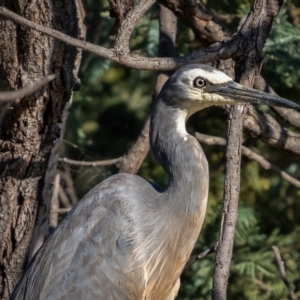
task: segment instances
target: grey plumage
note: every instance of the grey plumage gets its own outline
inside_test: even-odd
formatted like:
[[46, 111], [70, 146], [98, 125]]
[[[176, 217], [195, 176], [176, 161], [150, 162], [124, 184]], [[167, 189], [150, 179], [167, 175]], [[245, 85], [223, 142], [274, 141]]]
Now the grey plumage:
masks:
[[[207, 161], [199, 143], [185, 131], [185, 120], [195, 112], [210, 105], [232, 104], [240, 102], [262, 102], [265, 96], [269, 104], [299, 108], [296, 104], [282, 98], [269, 96], [233, 83], [229, 77], [214, 68], [202, 65], [189, 65], [175, 72], [165, 85], [152, 108], [151, 117], [151, 130], [150, 139], [152, 151], [169, 176], [169, 187], [164, 191], [138, 176], [129, 174], [118, 174], [107, 179], [90, 191], [69, 213], [33, 258], [12, 295], [11, 300], [28, 299], [32, 300], [43, 299], [52, 300], [56, 299], [155, 300], [170, 300], [175, 298], [179, 287], [179, 277], [190, 255], [201, 229], [206, 210], [209, 182]], [[238, 90], [244, 92], [241, 100], [238, 96]]]

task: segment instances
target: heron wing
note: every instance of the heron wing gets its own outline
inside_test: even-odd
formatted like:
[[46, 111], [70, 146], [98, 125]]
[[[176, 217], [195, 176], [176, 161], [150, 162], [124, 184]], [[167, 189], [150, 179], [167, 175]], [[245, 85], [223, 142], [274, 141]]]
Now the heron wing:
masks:
[[153, 198], [158, 193], [148, 182], [137, 176], [125, 174], [110, 177], [92, 190], [74, 207], [41, 248], [32, 260], [13, 294], [11, 299], [48, 299], [123, 299], [142, 299], [145, 283], [142, 262], [135, 257], [134, 250], [138, 242], [134, 233], [135, 227], [133, 215], [134, 205], [137, 195], [142, 192], [141, 198], [147, 195]]

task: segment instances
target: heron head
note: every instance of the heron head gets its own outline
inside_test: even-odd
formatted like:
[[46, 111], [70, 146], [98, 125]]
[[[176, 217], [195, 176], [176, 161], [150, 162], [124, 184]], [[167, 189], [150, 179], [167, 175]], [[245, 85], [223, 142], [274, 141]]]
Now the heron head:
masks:
[[272, 106], [276, 106], [293, 108], [299, 110], [300, 106], [295, 103], [280, 97], [262, 92], [251, 88], [246, 87], [234, 82], [231, 78], [222, 72], [210, 66], [197, 64], [194, 64], [183, 67], [174, 73], [170, 78], [163, 89], [163, 100], [169, 105], [186, 110], [188, 115], [191, 115], [197, 111], [209, 106], [216, 105], [234, 104], [241, 103], [260, 103]]

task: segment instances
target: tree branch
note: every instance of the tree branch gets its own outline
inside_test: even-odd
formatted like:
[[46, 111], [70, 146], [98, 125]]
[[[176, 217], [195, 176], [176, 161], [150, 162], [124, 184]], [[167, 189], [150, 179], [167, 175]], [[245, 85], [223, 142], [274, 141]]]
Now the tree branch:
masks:
[[[264, 169], [273, 171], [279, 175], [284, 179], [298, 188], [300, 188], [300, 181], [290, 175], [281, 169], [276, 165], [272, 163], [267, 160], [262, 156], [256, 153], [248, 148], [244, 146], [242, 146], [242, 154], [250, 159], [254, 160], [255, 161], [261, 165]], [[226, 146], [226, 140], [220, 137], [206, 135], [196, 132], [195, 135], [196, 138], [199, 142], [204, 143], [208, 145], [215, 145]]]
[[49, 227], [53, 229], [57, 227], [58, 223], [58, 214], [53, 212], [58, 209], [59, 209], [59, 203], [58, 196], [60, 184], [60, 175], [58, 172], [55, 177], [54, 184], [53, 192], [51, 202], [51, 207], [50, 207], [48, 219], [49, 219]]
[[54, 208], [50, 210], [50, 214], [65, 214], [69, 212], [72, 208], [57, 208], [57, 209], [55, 208], [54, 210]]
[[263, 141], [272, 146], [279, 149], [282, 149], [292, 154], [299, 159], [300, 157], [300, 149], [299, 144], [300, 138], [300, 134], [288, 130], [280, 125], [274, 118], [269, 115], [256, 109], [252, 106], [250, 104], [247, 108], [247, 114], [244, 121], [244, 127], [245, 131], [253, 137], [259, 137]]
[[150, 148], [149, 141], [149, 135], [150, 119], [148, 116], [142, 130], [136, 142], [135, 143], [129, 150], [125, 155], [123, 155], [117, 164], [120, 173], [129, 173], [136, 174], [148, 153]]
[[[300, 129], [300, 113], [295, 110], [286, 108], [278, 107], [272, 107], [270, 108], [274, 111], [293, 126], [298, 129]], [[265, 80], [265, 79], [260, 76], [255, 79], [254, 88], [271, 94], [277, 95], [277, 93], [269, 86]]]
[[292, 286], [288, 280], [286, 274], [285, 268], [284, 266], [284, 262], [281, 257], [279, 250], [277, 246], [272, 246], [273, 251], [276, 259], [280, 275], [282, 279], [288, 290], [290, 297], [291, 300], [297, 300], [297, 298], [293, 290]]
[[72, 208], [73, 206], [70, 201], [65, 191], [64, 190], [63, 186], [60, 183], [58, 194], [60, 202], [62, 203], [64, 208]]
[[[158, 57], [174, 57], [177, 29], [177, 19], [173, 12], [167, 8], [160, 4], [159, 25], [159, 38], [158, 53]], [[171, 74], [171, 72], [158, 71], [152, 102], [153, 102], [161, 90], [163, 86]]]
[[132, 0], [109, 0], [110, 8], [111, 6], [110, 12], [110, 16], [117, 19], [116, 20], [115, 25], [114, 24], [115, 29], [119, 29], [121, 24], [124, 20], [127, 14], [134, 6], [134, 1]]
[[158, 0], [158, 2], [172, 10], [176, 16], [180, 19], [189, 27], [193, 30], [196, 36], [200, 41], [203, 45], [207, 46], [217, 42], [223, 41], [231, 37], [231, 33], [224, 27], [218, 19], [208, 7], [200, 0], [196, 1], [176, 0]]
[[[233, 245], [236, 222], [238, 215], [238, 203], [240, 187], [240, 172], [243, 120], [244, 105], [236, 105], [230, 109], [228, 131], [228, 139], [226, 155], [226, 174], [224, 188], [223, 208], [220, 233], [218, 241], [218, 246], [215, 261], [215, 265], [212, 292], [212, 300], [223, 300], [227, 299], [227, 288], [233, 249]], [[235, 58], [236, 64], [235, 72], [237, 81], [247, 86], [253, 86], [255, 77], [259, 74], [261, 62], [261, 55], [265, 41], [268, 35], [274, 20], [280, 9], [280, 5], [276, 0], [272, 1], [264, 1], [256, 0], [251, 11], [247, 15], [240, 27], [239, 32], [244, 37], [243, 42], [243, 46], [239, 49], [241, 50]]]
[[217, 242], [215, 245], [207, 249], [195, 257], [190, 261], [186, 264], [185, 268], [189, 267], [190, 266], [200, 260], [204, 258], [210, 254], [215, 252], [217, 248]]
[[130, 53], [129, 44], [130, 37], [136, 25], [139, 20], [145, 13], [156, 1], [157, 0], [140, 0], [134, 7], [133, 9], [132, 9], [128, 12], [117, 33], [114, 47], [114, 51], [117, 56], [122, 56]]
[[70, 200], [72, 206], [76, 205], [78, 203], [78, 199], [75, 191], [73, 182], [71, 174], [70, 169], [69, 167], [65, 168], [64, 167], [64, 172], [60, 171], [61, 178], [65, 184], [64, 189]]
[[[174, 57], [170, 58], [166, 57], [162, 58], [148, 58], [144, 56], [132, 53], [120, 51], [117, 49], [108, 49], [104, 47], [95, 45], [91, 43], [82, 41], [71, 37], [61, 32], [38, 24], [28, 20], [16, 14], [2, 6], [0, 6], [0, 15], [29, 28], [33, 29], [71, 45], [90, 52], [96, 55], [118, 63], [124, 66], [142, 70], [158, 70], [171, 71], [188, 64], [197, 63], [207, 63], [219, 59], [226, 59], [233, 56], [234, 54], [238, 52], [238, 48], [241, 44], [240, 42], [243, 37], [241, 35], [237, 34], [230, 40], [223, 43], [216, 43], [205, 49], [200, 51], [197, 51], [189, 55], [180, 57]], [[121, 46], [125, 43], [123, 34], [121, 40], [116, 44]], [[125, 36], [128, 36], [129, 30]]]
[[89, 162], [85, 161], [79, 161], [66, 158], [60, 158], [58, 159], [61, 163], [62, 162], [73, 165], [81, 166], [94, 167], [107, 166], [117, 164], [121, 159], [122, 158], [108, 159], [110, 160], [96, 161]]
[[25, 96], [34, 92], [43, 86], [52, 81], [55, 79], [55, 75], [53, 74], [49, 75], [47, 75], [43, 78], [42, 79], [35, 82], [18, 90], [14, 91], [10, 91], [0, 92], [0, 101], [13, 101], [19, 98], [21, 98]]

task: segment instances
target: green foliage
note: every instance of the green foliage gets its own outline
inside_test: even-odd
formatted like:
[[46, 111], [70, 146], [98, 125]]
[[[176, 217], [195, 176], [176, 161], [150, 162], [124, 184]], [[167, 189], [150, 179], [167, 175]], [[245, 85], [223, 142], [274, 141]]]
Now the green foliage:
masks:
[[[287, 299], [287, 291], [280, 278], [272, 250], [272, 245], [277, 245], [281, 251], [287, 270], [287, 276], [300, 297], [300, 254], [300, 214], [300, 191], [272, 173], [262, 170], [257, 163], [244, 159], [242, 166], [242, 180], [239, 216], [237, 225], [233, 260], [229, 284], [228, 299], [261, 299]], [[156, 72], [139, 71], [127, 69], [85, 52], [80, 73], [82, 84], [81, 91], [74, 93], [74, 102], [70, 110], [65, 140], [77, 145], [77, 149], [65, 142], [63, 155], [74, 159], [87, 160], [95, 160], [119, 157], [127, 151], [137, 138], [149, 109]], [[300, 29], [290, 24], [287, 17], [287, 9], [284, 7], [275, 23], [265, 48], [265, 61], [262, 74], [280, 94], [291, 99], [299, 94], [300, 58], [299, 53]], [[223, 192], [224, 170], [224, 148], [213, 146], [203, 146], [210, 165], [210, 185], [209, 202], [204, 226], [193, 254], [198, 254], [215, 244], [218, 237]], [[210, 299], [214, 259], [214, 254], [196, 263], [185, 271], [182, 277], [182, 285], [178, 299], [185, 300]], [[115, 32], [113, 28], [114, 20], [109, 17], [109, 6], [107, 1], [87, 0], [88, 16], [86, 21], [88, 32], [87, 40], [111, 48]], [[131, 38], [130, 46], [133, 51], [150, 56], [156, 56], [158, 41], [158, 7], [154, 6], [140, 21]], [[189, 131], [196, 131], [219, 136], [226, 136], [226, 121], [221, 109], [211, 108], [198, 113], [191, 118], [187, 126]], [[300, 165], [287, 155], [279, 152], [250, 137], [245, 136], [245, 145], [254, 149], [295, 177], [300, 179]], [[89, 189], [116, 170], [108, 168], [71, 168], [79, 196], [83, 196]], [[233, 1], [206, 1], [219, 14], [231, 17], [224, 19], [232, 30], [235, 29], [241, 16], [247, 12], [252, 2], [237, 0]], [[178, 29], [176, 53], [180, 55], [186, 54], [200, 46], [195, 40], [192, 31], [179, 22]], [[141, 167], [140, 175], [163, 186], [167, 185], [167, 177], [150, 154]]]
[[266, 60], [265, 66], [263, 74], [271, 78], [275, 78], [278, 80], [272, 80], [272, 86], [276, 89], [282, 89], [283, 85], [285, 87], [291, 88], [297, 85], [299, 90], [300, 69], [294, 67], [300, 65], [300, 55], [299, 51], [300, 43], [300, 28], [292, 25], [288, 20], [287, 11], [287, 7], [284, 6], [277, 17], [264, 49]]

